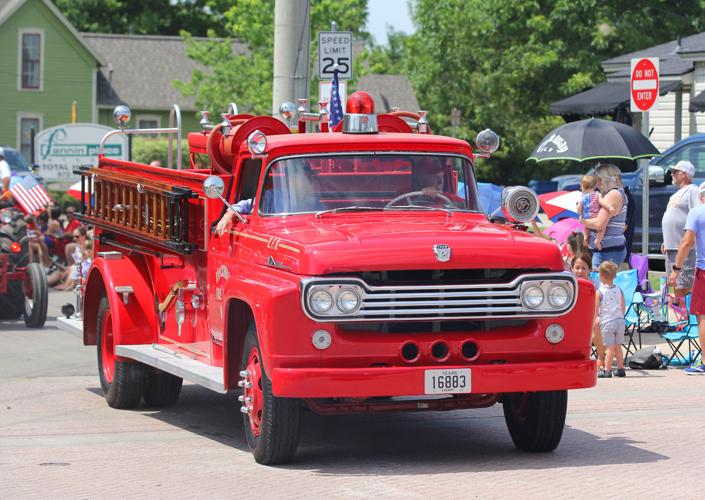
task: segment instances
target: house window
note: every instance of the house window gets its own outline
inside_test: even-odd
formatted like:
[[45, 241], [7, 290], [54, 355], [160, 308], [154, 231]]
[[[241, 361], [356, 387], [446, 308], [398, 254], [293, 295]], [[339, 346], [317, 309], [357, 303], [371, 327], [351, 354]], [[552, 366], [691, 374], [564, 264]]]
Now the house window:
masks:
[[160, 128], [160, 118], [157, 116], [137, 116], [137, 126], [139, 129], [154, 128]]
[[41, 86], [41, 33], [22, 33], [21, 38], [21, 89], [32, 89], [39, 90]]
[[32, 131], [34, 131], [35, 136], [40, 130], [40, 119], [37, 117], [21, 117], [20, 120], [19, 141], [20, 151], [27, 161], [31, 161], [32, 157]]

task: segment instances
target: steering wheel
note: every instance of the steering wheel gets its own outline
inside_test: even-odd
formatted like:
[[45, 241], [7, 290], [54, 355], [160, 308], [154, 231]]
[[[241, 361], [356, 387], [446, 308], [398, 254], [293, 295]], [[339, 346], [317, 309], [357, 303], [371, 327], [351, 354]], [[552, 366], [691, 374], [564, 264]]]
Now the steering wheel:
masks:
[[390, 207], [395, 205], [395, 204], [403, 199], [407, 199], [411, 205], [411, 198], [415, 197], [426, 196], [430, 196], [438, 198], [445, 202], [446, 204], [451, 206], [455, 206], [453, 202], [447, 197], [438, 191], [434, 194], [427, 194], [422, 191], [415, 191], [411, 192], [405, 193], [394, 198], [387, 203], [384, 207]]

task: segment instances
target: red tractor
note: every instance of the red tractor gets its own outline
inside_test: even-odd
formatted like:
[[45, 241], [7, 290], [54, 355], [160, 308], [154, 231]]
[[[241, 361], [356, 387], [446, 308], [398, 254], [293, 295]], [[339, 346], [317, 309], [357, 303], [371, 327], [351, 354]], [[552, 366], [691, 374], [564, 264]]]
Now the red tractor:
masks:
[[16, 319], [23, 315], [26, 326], [33, 328], [41, 328], [46, 321], [48, 302], [48, 289], [46, 273], [39, 263], [29, 263], [29, 246], [26, 226], [23, 213], [15, 208], [8, 207], [0, 210], [0, 319]]
[[[98, 166], [83, 171], [82, 221], [95, 226], [95, 256], [84, 286], [82, 329], [84, 344], [97, 346], [99, 379], [110, 407], [172, 406], [178, 399], [183, 378], [238, 399], [248, 443], [257, 462], [271, 465], [292, 460], [297, 447], [302, 406], [321, 414], [386, 411], [454, 410], [503, 404], [507, 426], [516, 446], [527, 451], [552, 451], [561, 439], [567, 409], [567, 390], [592, 387], [596, 380], [595, 362], [589, 358], [594, 304], [594, 285], [565, 272], [558, 247], [517, 227], [533, 219], [538, 209], [536, 194], [520, 186], [505, 191], [503, 209], [509, 223], [495, 224], [480, 210], [475, 177], [475, 161], [498, 148], [498, 137], [489, 130], [479, 134], [477, 153], [462, 139], [432, 135], [422, 114], [376, 114], [371, 96], [357, 92], [350, 97], [343, 122], [329, 132], [300, 133], [317, 122], [326, 130], [325, 113], [298, 112], [299, 134], [272, 116], [228, 115], [223, 123], [188, 135], [191, 168], [156, 167], [99, 156]], [[112, 134], [180, 132], [178, 126], [165, 129], [115, 130]], [[129, 110], [117, 109], [118, 122], [125, 123]]]

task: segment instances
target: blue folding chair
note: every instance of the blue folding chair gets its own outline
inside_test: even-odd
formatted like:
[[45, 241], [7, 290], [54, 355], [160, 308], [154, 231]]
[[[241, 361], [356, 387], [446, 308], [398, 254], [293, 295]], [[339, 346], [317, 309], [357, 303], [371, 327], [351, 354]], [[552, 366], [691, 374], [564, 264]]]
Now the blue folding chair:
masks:
[[[694, 362], [698, 355], [701, 355], [702, 351], [698, 341], [698, 329], [697, 316], [689, 313], [692, 293], [686, 295], [685, 305], [688, 312], [688, 317], [687, 322], [679, 325], [679, 329], [675, 331], [670, 331], [659, 334], [666, 341], [673, 352], [669, 358], [667, 364], [670, 365], [674, 359], [680, 364], [686, 365]], [[680, 351], [684, 344], [687, 344], [688, 354], [686, 355]], [[695, 352], [695, 356], [690, 355]]]

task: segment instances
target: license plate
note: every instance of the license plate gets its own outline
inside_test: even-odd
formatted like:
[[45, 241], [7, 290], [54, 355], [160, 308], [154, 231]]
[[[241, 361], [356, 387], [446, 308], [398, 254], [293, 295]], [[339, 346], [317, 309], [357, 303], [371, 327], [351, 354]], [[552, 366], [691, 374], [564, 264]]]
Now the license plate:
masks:
[[471, 369], [433, 369], [431, 370], [425, 370], [425, 394], [442, 394], [467, 393], [471, 392]]

